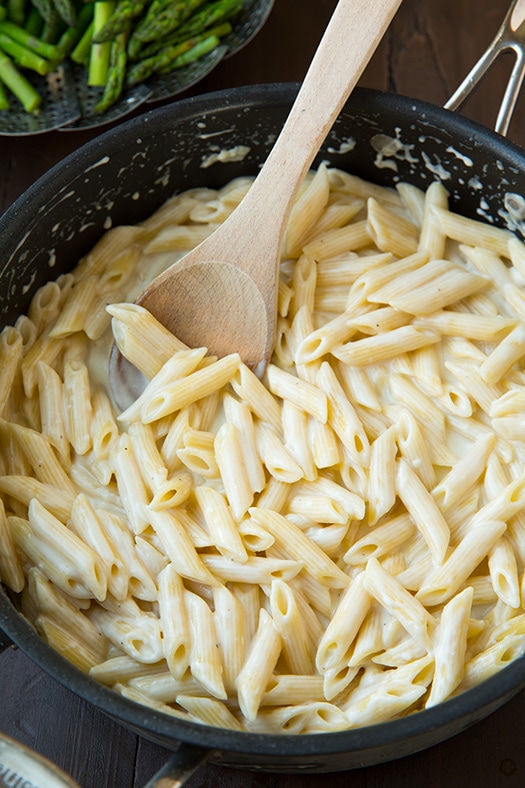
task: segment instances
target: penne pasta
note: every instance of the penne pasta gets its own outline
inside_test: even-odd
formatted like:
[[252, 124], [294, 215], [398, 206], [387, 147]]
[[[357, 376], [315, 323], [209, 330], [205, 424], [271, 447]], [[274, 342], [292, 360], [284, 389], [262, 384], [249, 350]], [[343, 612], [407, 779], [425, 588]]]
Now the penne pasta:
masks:
[[[71, 272], [38, 289], [27, 313], [0, 332], [0, 577], [37, 633], [76, 667], [130, 700], [150, 707], [158, 715], [255, 734], [312, 734], [374, 724], [434, 706], [487, 678], [523, 653], [525, 626], [525, 370], [525, 246], [509, 232], [451, 212], [446, 188], [435, 178], [426, 192], [406, 182], [386, 189], [324, 164], [306, 176], [290, 216], [280, 262], [274, 352], [260, 378], [235, 354], [216, 359], [205, 347], [187, 347], [134, 300], [154, 277], [218, 227], [248, 193], [254, 178], [239, 178], [218, 188], [197, 187], [172, 198], [138, 226], [111, 229]], [[119, 415], [107, 375], [107, 358], [113, 343], [136, 369], [141, 391]]]

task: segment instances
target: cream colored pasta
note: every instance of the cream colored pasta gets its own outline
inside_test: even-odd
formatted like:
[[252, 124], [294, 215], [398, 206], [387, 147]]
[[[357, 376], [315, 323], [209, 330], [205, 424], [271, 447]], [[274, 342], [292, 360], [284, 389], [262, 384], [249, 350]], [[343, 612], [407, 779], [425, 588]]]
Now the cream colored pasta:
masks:
[[[134, 300], [151, 278], [212, 232], [241, 201], [254, 179], [241, 177], [220, 189], [195, 188], [171, 199], [140, 226], [110, 229], [72, 272], [38, 289], [27, 315], [0, 333], [0, 580], [21, 598], [22, 610], [40, 635], [77, 667], [131, 700], [168, 715], [229, 729], [268, 733], [319, 733], [375, 723], [431, 707], [490, 676], [525, 651], [525, 341], [525, 245], [508, 231], [460, 216], [450, 209], [446, 186], [435, 179], [426, 192], [405, 182], [386, 189], [324, 164], [306, 177], [289, 221], [280, 269], [276, 349], [261, 380], [234, 354], [220, 359], [184, 344]], [[144, 391], [120, 414], [107, 381], [107, 360], [113, 342], [144, 377]]]

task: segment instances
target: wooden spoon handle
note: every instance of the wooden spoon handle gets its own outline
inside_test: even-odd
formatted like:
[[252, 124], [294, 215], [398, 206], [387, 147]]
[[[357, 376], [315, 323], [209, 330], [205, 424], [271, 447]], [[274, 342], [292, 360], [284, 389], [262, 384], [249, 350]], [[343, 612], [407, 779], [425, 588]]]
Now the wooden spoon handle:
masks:
[[[320, 147], [367, 64], [402, 0], [340, 0], [325, 31], [285, 125], [249, 193], [224, 226], [225, 249], [231, 261], [246, 272], [258, 283], [261, 277], [273, 278], [276, 273], [271, 270], [263, 271], [258, 262], [269, 258], [268, 245], [273, 242], [278, 245], [288, 218], [297, 190], [310, 167]], [[234, 261], [230, 253], [239, 246], [235, 241], [236, 234], [245, 241], [248, 220], [250, 229], [249, 251]], [[220, 228], [215, 235], [215, 243], [219, 242]], [[275, 254], [278, 261], [279, 248], [275, 248]]]

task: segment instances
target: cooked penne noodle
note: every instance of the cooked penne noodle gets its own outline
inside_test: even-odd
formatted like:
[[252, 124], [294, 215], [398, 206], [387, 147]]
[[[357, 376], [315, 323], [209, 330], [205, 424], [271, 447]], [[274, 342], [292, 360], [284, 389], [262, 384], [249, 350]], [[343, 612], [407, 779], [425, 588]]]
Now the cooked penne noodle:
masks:
[[377, 521], [391, 509], [395, 502], [396, 494], [395, 478], [396, 474], [395, 467], [395, 462], [397, 454], [396, 433], [396, 427], [390, 427], [379, 434], [370, 446], [370, 461], [367, 490], [366, 495], [368, 503], [368, 518], [370, 525], [374, 525]]
[[224, 703], [213, 698], [199, 697], [188, 695], [178, 694], [176, 700], [177, 704], [183, 708], [188, 712], [188, 719], [192, 721], [225, 729], [239, 731], [243, 729], [241, 724]]
[[369, 594], [390, 611], [411, 636], [426, 649], [430, 649], [432, 645], [432, 638], [436, 623], [434, 618], [415, 597], [410, 594], [398, 581], [383, 568], [376, 558], [372, 558], [368, 561], [365, 571], [364, 585]]
[[[247, 474], [243, 456], [240, 433], [233, 424], [226, 422], [219, 429], [215, 437], [214, 444], [215, 457], [233, 519], [238, 520], [244, 516], [253, 501], [253, 490]], [[244, 549], [240, 543], [238, 549], [244, 555]], [[226, 520], [222, 524], [226, 526]], [[233, 534], [233, 528], [229, 531]]]
[[370, 196], [367, 202], [367, 229], [376, 245], [381, 251], [392, 252], [398, 257], [403, 258], [415, 253], [418, 247], [417, 237], [418, 229], [408, 220]]
[[494, 433], [486, 433], [474, 442], [461, 460], [454, 464], [450, 470], [432, 490], [432, 494], [441, 510], [447, 512], [461, 500], [478, 480], [486, 468], [489, 457], [494, 448], [496, 440]]
[[339, 360], [349, 365], [363, 365], [378, 364], [390, 359], [398, 354], [401, 348], [405, 353], [439, 341], [440, 337], [436, 332], [422, 328], [416, 325], [402, 326], [387, 333], [350, 341], [334, 348], [332, 352]]
[[[145, 423], [150, 423], [173, 413], [220, 389], [228, 383], [236, 370], [240, 360], [238, 354], [232, 354], [217, 361], [213, 364], [191, 372], [183, 377], [171, 375], [168, 381], [159, 384], [155, 377], [146, 388], [141, 397], [118, 417], [122, 421], [139, 418]], [[158, 374], [163, 375], [162, 369]]]
[[92, 392], [91, 398], [93, 415], [90, 426], [93, 454], [97, 461], [108, 460], [111, 449], [114, 447], [119, 435], [119, 429], [115, 419], [110, 399], [102, 388], [95, 388]]
[[399, 195], [394, 189], [373, 183], [359, 177], [336, 168], [330, 168], [328, 174], [331, 190], [337, 194], [340, 193], [344, 195], [349, 194], [360, 198], [366, 201], [370, 196], [389, 205], [397, 208], [402, 204]]
[[439, 564], [443, 561], [449, 544], [450, 536], [449, 526], [430, 493], [405, 459], [401, 458], [397, 461], [396, 482], [396, 491], [426, 542], [435, 562]]
[[101, 558], [105, 565], [108, 590], [116, 599], [121, 600], [126, 599], [129, 583], [129, 571], [115, 550], [100, 522], [95, 509], [85, 494], [80, 493], [75, 499], [70, 510], [68, 521], [69, 528]]
[[241, 562], [236, 562], [223, 556], [207, 554], [202, 556], [202, 560], [205, 566], [212, 572], [214, 576], [225, 582], [252, 583], [263, 586], [267, 586], [276, 578], [280, 578], [286, 581], [290, 580], [300, 572], [303, 567], [303, 563], [292, 559], [286, 560], [269, 556], [265, 557], [252, 556]]
[[403, 204], [407, 209], [414, 223], [420, 228], [422, 227], [425, 207], [425, 192], [421, 189], [412, 184], [405, 182], [396, 183], [396, 190]]
[[130, 436], [124, 433], [120, 437], [111, 455], [111, 464], [115, 474], [120, 498], [134, 533], [138, 534], [144, 531], [149, 525], [148, 505], [149, 499], [146, 487], [143, 481], [140, 469]]
[[179, 225], [167, 226], [160, 230], [145, 247], [144, 252], [151, 255], [166, 252], [179, 252], [189, 250], [208, 237], [219, 224], [209, 224]]
[[282, 408], [282, 422], [284, 445], [288, 452], [302, 469], [303, 477], [310, 481], [314, 480], [317, 476], [318, 472], [314, 459], [311, 445], [308, 439], [308, 434], [309, 416], [305, 411], [288, 401], [284, 401]]
[[318, 671], [323, 675], [331, 668], [342, 669], [349, 659], [349, 650], [364, 620], [370, 609], [371, 599], [363, 584], [364, 576], [361, 572], [350, 584], [342, 595], [334, 612], [327, 628], [318, 644], [315, 660]]
[[190, 638], [188, 618], [184, 597], [185, 593], [182, 580], [172, 564], [168, 564], [158, 575], [159, 587], [158, 601], [159, 607], [159, 615], [162, 632], [162, 642], [163, 654], [171, 674], [176, 679], [182, 679], [189, 667]]
[[177, 456], [188, 469], [192, 472], [208, 478], [218, 478], [220, 474], [214, 447], [215, 437], [213, 433], [199, 430], [188, 429], [183, 436], [183, 446], [176, 451]]
[[525, 505], [525, 475], [522, 475], [512, 480], [506, 485], [472, 516], [466, 525], [467, 528], [477, 527], [481, 524], [488, 520], [500, 520], [506, 522], [513, 516], [522, 510]]
[[49, 336], [53, 338], [60, 338], [68, 336], [84, 329], [86, 318], [89, 314], [93, 306], [100, 285], [98, 277], [94, 276], [87, 276], [76, 283], [71, 287], [68, 294], [68, 298], [56, 321], [49, 332]]
[[22, 503], [27, 508], [33, 498], [38, 499], [46, 509], [63, 522], [69, 519], [75, 496], [71, 491], [64, 491], [49, 484], [43, 483], [31, 476], [23, 476], [12, 475], [0, 477], [0, 490]]
[[480, 373], [482, 378], [489, 384], [498, 383], [511, 367], [523, 357], [525, 353], [525, 325], [519, 324], [506, 336], [490, 354], [480, 367]]
[[342, 504], [327, 496], [323, 495], [304, 495], [298, 494], [291, 497], [288, 504], [288, 512], [295, 515], [300, 515], [306, 519], [316, 523], [347, 524], [349, 517]]
[[500, 641], [493, 644], [473, 657], [465, 666], [465, 671], [463, 680], [459, 687], [459, 691], [463, 691], [487, 679], [493, 675], [511, 662], [522, 656], [525, 652], [525, 642], [522, 636], [517, 636], [513, 633], [508, 635]]
[[276, 396], [288, 401], [304, 410], [318, 420], [324, 423], [327, 419], [327, 397], [324, 392], [312, 384], [286, 372], [271, 364], [267, 370], [268, 380], [270, 391]]
[[372, 241], [366, 220], [355, 222], [344, 227], [329, 230], [305, 245], [303, 248], [304, 253], [318, 262], [335, 257], [340, 254], [362, 249], [371, 245]]
[[251, 370], [245, 364], [240, 364], [234, 374], [231, 381], [231, 385], [238, 397], [250, 407], [253, 412], [261, 421], [267, 422], [279, 430], [281, 420], [279, 407], [277, 402], [268, 390]]
[[247, 631], [245, 611], [241, 602], [237, 596], [225, 586], [219, 586], [213, 591], [214, 618], [217, 641], [221, 654], [222, 675], [225, 688], [229, 694], [235, 693], [235, 681], [244, 663], [249, 635]]
[[261, 702], [261, 707], [301, 704], [314, 701], [324, 701], [323, 684], [323, 677], [314, 675], [276, 674], [270, 681]]
[[0, 432], [3, 438], [12, 438], [27, 459], [33, 470], [35, 475], [42, 483], [50, 485], [73, 494], [76, 490], [53, 451], [46, 437], [36, 431], [24, 427], [13, 422], [5, 423], [0, 422]]
[[328, 423], [332, 428], [351, 457], [358, 465], [366, 467], [369, 461], [370, 448], [367, 436], [353, 406], [347, 396], [333, 369], [327, 362], [322, 362], [316, 378], [319, 386], [326, 394], [328, 401]]
[[64, 349], [64, 341], [60, 339], [52, 339], [46, 333], [42, 333], [29, 348], [22, 358], [20, 368], [25, 396], [29, 398], [32, 396], [37, 385], [37, 371], [39, 362], [42, 362], [54, 368], [60, 355]]
[[181, 576], [197, 582], [201, 582], [205, 585], [216, 586], [218, 582], [209, 571], [203, 562], [203, 558], [198, 554], [175, 510], [169, 511], [157, 511], [151, 510], [150, 519], [150, 524], [158, 537], [165, 553], [170, 559]]
[[124, 357], [138, 369], [150, 380], [159, 372], [165, 362], [177, 352], [186, 348], [184, 344], [176, 338], [146, 310], [138, 304], [121, 303], [108, 305], [107, 310], [112, 317], [112, 332], [118, 348]]
[[23, 351], [23, 342], [22, 335], [15, 327], [7, 326], [0, 333], [0, 418], [5, 415], [6, 406], [14, 384], [15, 379], [19, 369]]
[[330, 188], [326, 165], [321, 165], [300, 194], [291, 211], [286, 230], [283, 254], [287, 257], [297, 257], [312, 226], [316, 225], [328, 203]]
[[313, 655], [310, 645], [307, 630], [292, 588], [281, 579], [276, 579], [272, 581], [269, 598], [271, 615], [276, 629], [281, 639], [283, 656], [287, 663], [292, 673], [300, 675], [308, 675], [312, 673], [314, 664]]
[[242, 712], [248, 721], [254, 721], [261, 702], [281, 652], [281, 640], [270, 615], [265, 609], [261, 607], [257, 629], [251, 642], [246, 659], [236, 680], [236, 686], [239, 704]]
[[277, 709], [261, 711], [256, 720], [250, 727], [251, 731], [264, 733], [272, 731], [282, 733], [305, 734], [320, 733], [341, 730], [348, 727], [347, 718], [338, 707], [331, 703], [320, 701], [316, 701], [294, 706], [287, 706]]
[[445, 603], [459, 590], [489, 552], [492, 547], [505, 531], [506, 527], [505, 523], [497, 520], [488, 520], [474, 528], [471, 528], [442, 564], [436, 567], [428, 574], [417, 593], [417, 597], [426, 605], [435, 605]]
[[477, 340], [489, 342], [502, 340], [517, 325], [515, 320], [498, 315], [480, 315], [468, 312], [458, 312], [451, 310], [441, 310], [417, 319], [417, 323], [436, 330], [442, 335], [466, 337], [472, 340]]
[[520, 589], [518, 573], [518, 567], [515, 555], [509, 540], [505, 536], [501, 536], [499, 540], [493, 545], [488, 554], [488, 567], [494, 590], [499, 598], [511, 608], [520, 608]]
[[212, 488], [205, 485], [197, 485], [194, 491], [195, 496], [203, 515], [206, 526], [214, 543], [221, 554], [241, 563], [248, 560], [248, 555], [239, 531], [237, 524], [224, 496]]
[[84, 673], [88, 673], [90, 669], [100, 662], [100, 651], [92, 648], [77, 636], [77, 630], [72, 630], [62, 622], [45, 614], [39, 614], [36, 620], [37, 629], [47, 643], [68, 661]]
[[446, 236], [438, 222], [435, 219], [433, 212], [433, 207], [436, 206], [442, 209], [448, 209], [448, 193], [440, 181], [434, 181], [427, 190], [424, 197], [424, 205], [418, 249], [428, 254], [430, 259], [439, 259], [443, 257], [445, 253]]
[[318, 359], [330, 352], [332, 348], [341, 344], [349, 340], [356, 334], [358, 330], [356, 326], [350, 324], [350, 313], [346, 311], [344, 312], [310, 333], [301, 341], [296, 351], [295, 356], [296, 363], [300, 364], [304, 364]]
[[408, 324], [412, 319], [410, 315], [392, 307], [380, 307], [350, 318], [349, 321], [350, 326], [355, 328], [357, 331], [366, 335], [375, 335], [390, 331]]
[[293, 318], [302, 308], [306, 309], [310, 314], [314, 311], [315, 305], [315, 295], [317, 276], [317, 269], [316, 262], [311, 256], [305, 255], [301, 255], [295, 264], [291, 284], [292, 292], [292, 296], [289, 307], [289, 318]]
[[97, 509], [96, 511], [101, 528], [129, 574], [128, 588], [129, 594], [135, 598], [147, 601], [157, 600], [158, 594], [157, 585], [149, 573], [140, 556], [137, 544], [125, 520], [121, 517], [104, 509]]
[[340, 288], [345, 285], [351, 285], [360, 275], [369, 270], [383, 266], [392, 260], [392, 253], [371, 254], [366, 252], [360, 255], [354, 252], [341, 255], [317, 262], [317, 287], [335, 287]]
[[92, 420], [92, 412], [91, 395], [88, 370], [85, 364], [79, 361], [71, 361], [65, 364], [63, 392], [64, 397], [65, 425], [69, 441], [77, 454], [86, 454], [92, 447], [90, 424]]
[[370, 532], [354, 542], [344, 555], [344, 562], [351, 564], [365, 564], [371, 557], [380, 558], [384, 556], [395, 554], [400, 547], [414, 535], [415, 525], [408, 514], [401, 514], [379, 525]]
[[368, 299], [376, 303], [388, 304], [398, 309], [418, 316], [431, 314], [478, 291], [486, 286], [486, 280], [482, 277], [472, 273], [448, 260], [431, 260], [424, 265], [415, 270], [402, 274], [395, 280], [374, 291], [368, 293]]
[[306, 571], [322, 582], [330, 587], [345, 587], [348, 583], [348, 578], [324, 553], [305, 537], [301, 530], [282, 515], [270, 510], [257, 507], [250, 510], [251, 516], [264, 528], [270, 532], [275, 539], [277, 544], [285, 548], [292, 558], [298, 561], [304, 561]]
[[26, 581], [20, 558], [17, 554], [15, 542], [12, 536], [8, 523], [3, 501], [0, 498], [0, 582], [4, 583], [16, 593], [20, 593], [23, 589]]
[[400, 456], [407, 462], [428, 490], [432, 489], [436, 483], [436, 472], [421, 430], [416, 419], [408, 409], [402, 409], [398, 419], [396, 431], [396, 438]]
[[450, 238], [473, 247], [478, 246], [508, 257], [508, 243], [514, 237], [509, 231], [494, 227], [477, 220], [469, 219], [458, 214], [435, 205], [432, 207], [432, 211], [443, 232]]
[[89, 610], [89, 618], [115, 646], [132, 658], [147, 664], [156, 664], [162, 657], [162, 643], [160, 635], [160, 626], [159, 619], [152, 613], [142, 612], [137, 608], [131, 616], [98, 607]]
[[287, 449], [276, 431], [270, 426], [262, 422], [258, 422], [255, 429], [257, 450], [264, 465], [273, 478], [290, 484], [302, 478], [303, 474], [302, 469]]
[[221, 675], [221, 668], [216, 647], [213, 614], [206, 602], [195, 594], [186, 591], [184, 594], [186, 610], [188, 611], [188, 622], [190, 634], [189, 664], [193, 675], [212, 696], [219, 698], [227, 698]]
[[225, 419], [237, 428], [240, 438], [240, 446], [247, 478], [253, 493], [259, 493], [265, 486], [265, 475], [262, 463], [257, 451], [253, 416], [248, 406], [230, 395], [226, 395], [223, 400]]
[[434, 675], [429, 696], [425, 704], [427, 708], [435, 705], [450, 696], [463, 679], [469, 622], [474, 593], [473, 588], [469, 587], [460, 592], [455, 596], [444, 606], [437, 632], [434, 650], [435, 666]]

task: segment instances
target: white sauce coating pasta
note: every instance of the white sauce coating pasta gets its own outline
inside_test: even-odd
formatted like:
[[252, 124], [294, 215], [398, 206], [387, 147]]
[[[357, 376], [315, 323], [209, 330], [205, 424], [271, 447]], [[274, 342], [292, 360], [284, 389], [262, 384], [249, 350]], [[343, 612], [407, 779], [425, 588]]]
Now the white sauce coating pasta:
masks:
[[[325, 166], [307, 177], [291, 217], [281, 267], [278, 326], [274, 355], [262, 382], [234, 354], [219, 360], [182, 344], [132, 301], [147, 281], [213, 231], [249, 190], [251, 178], [238, 179], [219, 190], [195, 189], [174, 197], [140, 226], [111, 229], [75, 269], [37, 292], [28, 315], [0, 332], [0, 580], [19, 597], [21, 610], [50, 644], [83, 671], [131, 699], [185, 719], [238, 730], [292, 733], [335, 731], [392, 719], [439, 703], [486, 678], [525, 652], [525, 246], [509, 233], [451, 213], [445, 188], [435, 181], [425, 195], [407, 184], [388, 190]], [[142, 395], [121, 415], [113, 407], [107, 381], [107, 357], [113, 339], [149, 381]]]

